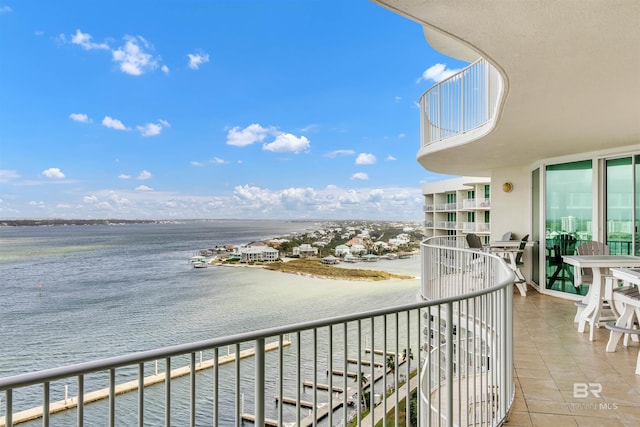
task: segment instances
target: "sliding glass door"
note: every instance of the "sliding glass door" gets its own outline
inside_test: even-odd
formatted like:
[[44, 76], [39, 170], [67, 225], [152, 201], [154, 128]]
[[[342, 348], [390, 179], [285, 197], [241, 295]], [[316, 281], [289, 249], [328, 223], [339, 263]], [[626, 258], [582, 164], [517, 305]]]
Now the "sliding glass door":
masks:
[[574, 285], [573, 268], [562, 261], [562, 255], [573, 255], [577, 245], [585, 241], [592, 240], [592, 203], [593, 175], [592, 160], [546, 166], [545, 206], [546, 274], [546, 289], [576, 294], [586, 294], [588, 289]]

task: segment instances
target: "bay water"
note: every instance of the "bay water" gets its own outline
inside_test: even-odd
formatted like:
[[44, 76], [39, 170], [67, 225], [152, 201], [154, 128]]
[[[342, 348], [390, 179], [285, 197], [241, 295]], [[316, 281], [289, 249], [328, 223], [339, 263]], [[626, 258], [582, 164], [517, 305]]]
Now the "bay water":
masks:
[[[236, 245], [318, 228], [318, 223], [299, 221], [218, 220], [155, 224], [30, 227], [0, 227], [0, 377], [254, 330], [414, 302], [419, 286], [419, 279], [369, 282], [321, 279], [251, 268], [214, 266], [204, 269], [192, 269], [188, 259], [201, 249], [230, 244]], [[412, 259], [384, 261], [358, 268], [372, 268], [418, 276], [420, 267], [418, 257]], [[57, 416], [53, 425], [66, 425], [73, 418]], [[124, 416], [118, 425], [128, 425]], [[161, 420], [151, 418], [149, 426]]]

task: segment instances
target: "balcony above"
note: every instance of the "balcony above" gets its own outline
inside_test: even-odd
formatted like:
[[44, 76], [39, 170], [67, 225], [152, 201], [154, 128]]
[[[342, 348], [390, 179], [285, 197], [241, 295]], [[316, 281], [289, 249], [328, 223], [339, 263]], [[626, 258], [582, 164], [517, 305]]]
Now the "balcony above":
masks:
[[[490, 175], [491, 169], [530, 164], [537, 160], [602, 150], [623, 149], [640, 143], [640, 109], [637, 104], [640, 93], [640, 24], [640, 1], [625, 0], [577, 2], [546, 0], [531, 2], [508, 2], [492, 0], [436, 0], [425, 2], [405, 0], [373, 0], [378, 3], [421, 24], [428, 42], [442, 53], [472, 63], [481, 58], [493, 67], [501, 77], [503, 95], [485, 92], [485, 100], [496, 102], [495, 123], [433, 142], [430, 135], [423, 135], [423, 142], [417, 156], [420, 163], [428, 170], [455, 175]], [[443, 114], [456, 121], [460, 113], [444, 110]]]

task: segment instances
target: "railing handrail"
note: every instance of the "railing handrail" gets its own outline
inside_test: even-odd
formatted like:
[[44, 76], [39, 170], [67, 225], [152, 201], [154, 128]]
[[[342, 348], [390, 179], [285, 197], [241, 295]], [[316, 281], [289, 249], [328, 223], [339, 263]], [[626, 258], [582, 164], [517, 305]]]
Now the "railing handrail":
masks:
[[[328, 318], [269, 328], [205, 340], [171, 346], [102, 359], [0, 378], [0, 391], [33, 385], [48, 381], [53, 381], [73, 376], [84, 375], [114, 368], [118, 368], [191, 353], [195, 353], [217, 347], [223, 347], [241, 342], [253, 341], [258, 339], [290, 334], [311, 329], [331, 326], [339, 324], [411, 310], [429, 307], [483, 295], [510, 285], [512, 278], [485, 289], [459, 295], [424, 301]], [[505, 271], [511, 271], [503, 260], [491, 254], [484, 255], [493, 258], [504, 264]], [[434, 236], [421, 243], [428, 246], [428, 241], [441, 239], [443, 236]], [[460, 247], [460, 251], [473, 253], [474, 251]]]
[[[326, 329], [327, 353], [327, 372], [333, 372], [333, 336], [343, 334], [342, 352], [345, 374], [348, 363], [347, 327], [356, 327], [357, 338], [354, 343], [357, 353], [357, 384], [364, 378], [362, 352], [370, 351], [370, 368], [366, 368], [370, 378], [380, 378], [381, 384], [370, 383], [372, 396], [376, 388], [387, 391], [387, 368], [377, 377], [373, 354], [377, 351], [392, 351], [395, 356], [395, 371], [399, 372], [400, 345], [411, 351], [416, 332], [418, 348], [427, 352], [433, 339], [426, 333], [432, 330], [431, 312], [436, 313], [437, 333], [441, 334], [441, 321], [445, 321], [445, 343], [437, 339], [439, 351], [446, 351], [444, 364], [439, 356], [435, 366], [429, 366], [430, 356], [422, 362], [419, 352], [417, 366], [418, 386], [423, 394], [423, 386], [446, 380], [445, 387], [451, 395], [453, 377], [460, 374], [453, 365], [466, 371], [470, 366], [477, 375], [484, 375], [491, 384], [500, 384], [500, 405], [491, 417], [495, 420], [505, 418], [511, 406], [513, 390], [511, 325], [507, 319], [512, 313], [511, 300], [513, 273], [502, 259], [492, 254], [480, 252], [466, 248], [461, 236], [434, 236], [421, 243], [423, 259], [423, 281], [438, 282], [443, 293], [422, 293], [422, 300], [413, 303], [279, 326], [145, 351], [0, 378], [0, 391], [6, 392], [6, 417], [0, 417], [0, 425], [13, 425], [15, 421], [23, 422], [28, 413], [39, 410], [45, 426], [49, 426], [49, 415], [56, 411], [69, 409], [65, 383], [64, 400], [50, 401], [53, 395], [61, 396], [60, 388], [52, 394], [50, 384], [75, 377], [77, 381], [77, 397], [69, 402], [77, 404], [78, 425], [83, 426], [85, 401], [84, 376], [100, 372], [107, 373], [109, 386], [96, 392], [109, 400], [109, 425], [114, 427], [117, 389], [116, 369], [138, 366], [138, 419], [141, 426], [144, 421], [144, 399], [145, 377], [145, 363], [156, 361], [156, 378], [159, 360], [165, 360], [165, 393], [164, 412], [166, 426], [171, 424], [171, 382], [173, 374], [186, 376], [184, 368], [171, 369], [171, 359], [190, 356], [190, 385], [189, 402], [180, 406], [178, 411], [189, 411], [192, 426], [196, 423], [196, 372], [207, 367], [196, 365], [196, 354], [200, 352], [201, 365], [203, 352], [213, 349], [215, 362], [208, 366], [214, 368], [214, 425], [218, 425], [221, 408], [229, 408], [219, 404], [218, 364], [222, 363], [218, 352], [220, 348], [235, 346], [234, 354], [236, 377], [234, 388], [227, 387], [220, 396], [231, 396], [231, 402], [235, 401], [235, 418], [237, 424], [244, 418], [244, 397], [240, 385], [241, 345], [253, 344], [252, 354], [255, 358], [253, 380], [255, 384], [254, 398], [256, 426], [265, 426], [265, 391], [268, 387], [265, 378], [265, 341], [276, 336], [279, 354], [276, 394], [283, 397], [284, 382], [291, 386], [292, 377], [284, 381], [284, 337], [294, 335], [298, 344], [292, 355], [298, 361], [285, 367], [295, 372], [297, 425], [301, 423], [302, 354], [304, 349], [302, 333], [313, 340], [312, 348], [313, 383], [317, 384], [318, 352], [317, 332]], [[472, 355], [473, 364], [464, 366], [452, 358], [456, 323], [459, 336], [466, 330], [474, 333], [474, 347], [461, 350]], [[31, 395], [20, 399], [19, 405], [14, 401], [13, 389], [42, 385], [42, 406], [24, 409], [14, 421], [14, 404], [18, 408], [30, 404]], [[452, 399], [447, 398], [447, 405], [439, 401], [438, 417], [446, 416], [448, 426], [454, 426], [454, 418], [450, 410]], [[387, 338], [387, 318], [396, 323], [394, 350]], [[434, 276], [426, 273], [424, 261], [433, 258], [435, 268], [448, 269]], [[362, 346], [363, 323], [371, 327], [371, 349]], [[423, 381], [422, 372], [437, 368], [440, 375]], [[319, 411], [317, 388], [313, 390], [314, 411], [309, 417], [316, 417]], [[343, 392], [339, 404], [345, 407], [354, 392], [352, 387], [349, 393]], [[374, 323], [380, 324], [377, 319], [383, 320], [383, 337], [374, 335]], [[329, 393], [329, 415], [330, 424], [336, 403]], [[402, 322], [406, 330], [400, 334], [398, 314], [407, 315]], [[492, 366], [500, 365], [498, 369], [489, 371], [484, 359], [490, 357]], [[282, 406], [278, 406], [279, 425], [284, 425]], [[364, 396], [362, 387], [357, 387], [357, 403]], [[486, 355], [478, 345], [488, 345], [492, 352]], [[347, 392], [347, 375], [343, 375], [342, 389]], [[395, 392], [395, 405], [399, 404], [400, 389]], [[410, 361], [406, 366], [406, 378], [410, 378]], [[422, 427], [430, 424], [420, 414]], [[406, 387], [404, 398], [409, 399], [410, 387]], [[443, 280], [461, 275], [460, 281]], [[400, 344], [400, 335], [404, 335], [407, 344]], [[347, 424], [347, 413], [343, 411], [343, 422]], [[386, 353], [382, 352], [383, 364], [386, 364]], [[332, 391], [332, 375], [327, 388]], [[100, 381], [91, 380], [91, 386], [98, 385]], [[387, 412], [387, 403], [384, 399], [383, 410]], [[464, 399], [473, 401], [468, 392]], [[358, 425], [363, 420], [358, 412]], [[422, 329], [421, 322], [429, 325]], [[409, 320], [415, 312], [416, 319]]]

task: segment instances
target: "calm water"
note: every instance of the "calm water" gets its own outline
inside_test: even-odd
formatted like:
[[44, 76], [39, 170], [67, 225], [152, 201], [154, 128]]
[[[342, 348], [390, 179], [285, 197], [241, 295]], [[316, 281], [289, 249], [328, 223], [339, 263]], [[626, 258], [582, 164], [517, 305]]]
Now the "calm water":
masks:
[[[419, 287], [419, 280], [376, 282], [352, 282], [307, 278], [259, 269], [222, 267], [192, 269], [187, 260], [199, 249], [230, 243], [240, 244], [309, 229], [314, 223], [277, 221], [212, 221], [177, 224], [144, 224], [113, 226], [0, 227], [0, 377], [149, 349], [285, 324], [413, 302]], [[419, 262], [414, 260], [381, 261], [373, 266], [400, 273], [419, 275]], [[70, 420], [58, 417], [61, 426]]]

